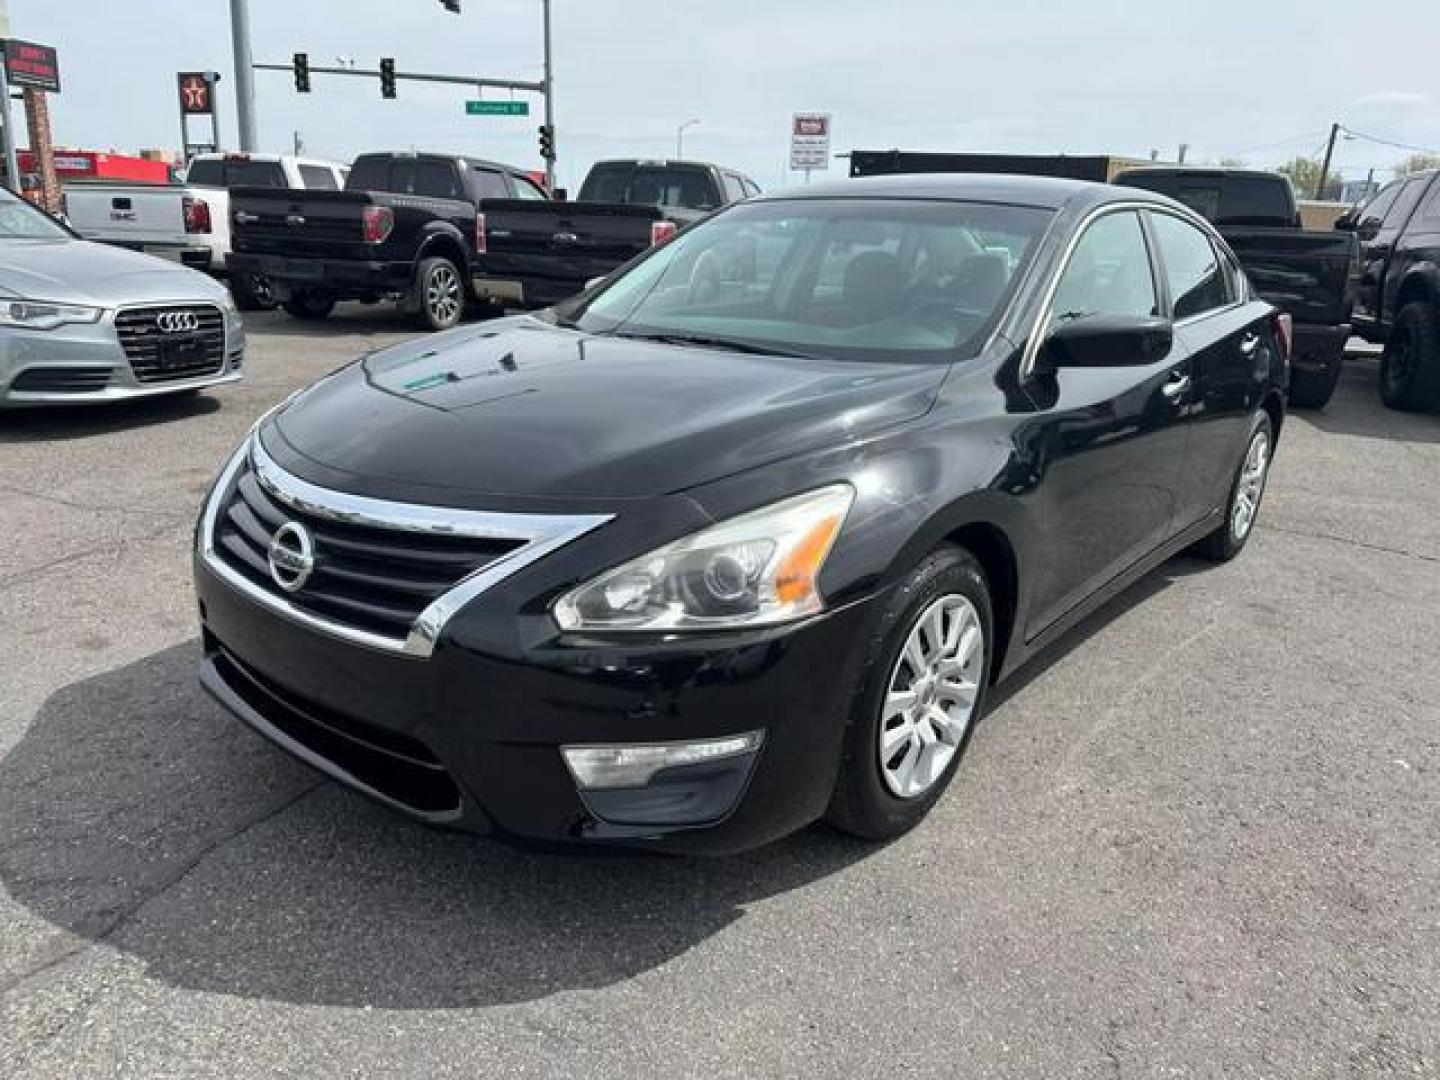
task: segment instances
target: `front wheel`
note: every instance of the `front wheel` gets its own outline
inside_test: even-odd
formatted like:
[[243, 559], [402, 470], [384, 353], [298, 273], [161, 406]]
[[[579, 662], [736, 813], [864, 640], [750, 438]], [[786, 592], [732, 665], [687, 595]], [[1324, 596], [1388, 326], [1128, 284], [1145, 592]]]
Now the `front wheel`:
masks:
[[986, 578], [978, 562], [963, 548], [945, 547], [928, 556], [891, 595], [871, 642], [846, 734], [839, 773], [826, 818], [835, 827], [862, 838], [881, 840], [901, 835], [921, 821], [951, 782], [985, 704], [992, 652], [992, 607]]
[[1380, 394], [1385, 405], [1394, 409], [1408, 411], [1424, 411], [1440, 405], [1440, 316], [1433, 304], [1417, 301], [1405, 305], [1399, 313], [1385, 345], [1380, 368]]
[[1196, 544], [1193, 550], [1198, 555], [1216, 561], [1227, 561], [1237, 556], [1244, 547], [1254, 527], [1264, 492], [1273, 453], [1273, 424], [1268, 414], [1262, 411], [1253, 418], [1245, 452], [1232, 483], [1224, 520], [1216, 530]]
[[416, 288], [418, 295], [418, 319], [422, 327], [434, 331], [450, 329], [458, 324], [465, 308], [466, 296], [460, 272], [450, 260], [440, 257], [422, 260], [416, 274]]

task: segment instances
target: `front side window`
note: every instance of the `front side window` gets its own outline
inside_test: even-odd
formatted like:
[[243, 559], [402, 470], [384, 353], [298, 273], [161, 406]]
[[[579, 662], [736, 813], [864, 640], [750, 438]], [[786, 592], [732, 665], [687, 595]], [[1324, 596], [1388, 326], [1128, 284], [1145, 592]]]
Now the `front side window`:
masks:
[[558, 318], [587, 331], [620, 335], [718, 339], [781, 351], [843, 359], [924, 358], [955, 360], [957, 351], [979, 346], [1006, 301], [1053, 212], [1036, 208], [962, 202], [849, 199], [798, 199], [741, 203], [689, 229], [592, 296], [560, 309]]
[[1143, 230], [1137, 213], [1126, 211], [1107, 214], [1090, 225], [1078, 242], [1060, 277], [1048, 316], [1049, 324], [1096, 315], [1144, 318], [1159, 315], [1159, 304]]
[[1398, 196], [1402, 187], [1401, 183], [1397, 182], [1386, 187], [1373, 198], [1364, 208], [1359, 219], [1358, 227], [1371, 230], [1378, 230], [1386, 215]]
[[1153, 212], [1151, 216], [1170, 293], [1174, 319], [1179, 320], [1189, 318], [1226, 306], [1230, 301], [1229, 289], [1215, 248], [1208, 236], [1192, 225], [1169, 214]]

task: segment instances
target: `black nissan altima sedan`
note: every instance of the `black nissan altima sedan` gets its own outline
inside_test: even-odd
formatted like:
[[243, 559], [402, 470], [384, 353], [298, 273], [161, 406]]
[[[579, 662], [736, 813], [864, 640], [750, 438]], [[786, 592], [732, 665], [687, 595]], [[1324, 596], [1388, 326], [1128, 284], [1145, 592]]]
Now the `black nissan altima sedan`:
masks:
[[891, 838], [919, 822], [951, 782], [993, 687], [1104, 601], [1183, 548], [1231, 559], [1251, 535], [1284, 413], [1290, 326], [1256, 296], [1222, 238], [1185, 206], [1142, 191], [1034, 177], [926, 176], [853, 181], [754, 199], [713, 215], [555, 310], [454, 329], [360, 358], [264, 416], [220, 473], [198, 524], [195, 562], [207, 689], [241, 719], [313, 767], [420, 821], [509, 837], [724, 852], [758, 845], [822, 818], [862, 838]]

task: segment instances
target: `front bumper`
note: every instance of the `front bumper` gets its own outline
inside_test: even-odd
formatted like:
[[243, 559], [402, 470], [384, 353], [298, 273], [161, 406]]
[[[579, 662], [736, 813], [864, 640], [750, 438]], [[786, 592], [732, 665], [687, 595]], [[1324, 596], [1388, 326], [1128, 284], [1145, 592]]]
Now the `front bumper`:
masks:
[[[791, 626], [711, 635], [706, 639], [582, 640], [555, 635], [533, 646], [521, 646], [502, 626], [517, 617], [488, 595], [474, 602], [426, 659], [383, 654], [293, 623], [242, 596], [198, 560], [195, 572], [206, 646], [202, 682], [215, 698], [250, 725], [315, 768], [424, 823], [532, 840], [610, 843], [721, 853], [753, 847], [803, 827], [823, 814], [832, 790], [854, 686], [854, 658], [873, 600], [859, 602]], [[562, 759], [561, 745], [670, 742], [715, 738], [763, 730], [760, 749], [747, 757], [660, 773], [647, 790], [582, 794]]]
[[[97, 323], [68, 325], [49, 331], [18, 330], [0, 327], [0, 406], [51, 405], [113, 402], [175, 393], [237, 382], [242, 378], [246, 338], [240, 315], [226, 312], [224, 358], [216, 371], [192, 377], [148, 382], [138, 378], [121, 345], [115, 323], [116, 313], [108, 309]], [[198, 300], [183, 303], [212, 303]]]

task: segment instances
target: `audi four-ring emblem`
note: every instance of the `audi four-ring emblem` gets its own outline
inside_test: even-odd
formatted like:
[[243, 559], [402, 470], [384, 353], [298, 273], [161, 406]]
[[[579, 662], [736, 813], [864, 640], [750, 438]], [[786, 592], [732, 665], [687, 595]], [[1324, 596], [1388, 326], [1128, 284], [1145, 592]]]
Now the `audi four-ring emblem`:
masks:
[[156, 324], [159, 330], [166, 333], [194, 332], [199, 329], [200, 323], [198, 315], [194, 312], [182, 311], [168, 311], [160, 313], [157, 317]]

